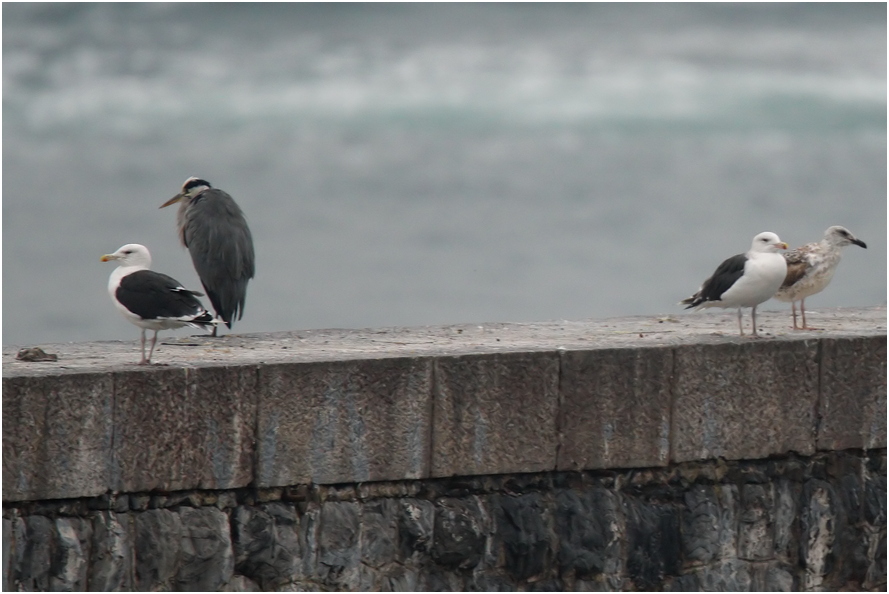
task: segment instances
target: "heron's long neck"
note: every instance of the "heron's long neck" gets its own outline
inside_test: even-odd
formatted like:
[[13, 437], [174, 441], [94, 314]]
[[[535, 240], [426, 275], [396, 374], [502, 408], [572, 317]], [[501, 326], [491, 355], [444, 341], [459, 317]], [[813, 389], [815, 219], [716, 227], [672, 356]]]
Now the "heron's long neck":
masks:
[[188, 247], [185, 235], [186, 209], [190, 205], [191, 199], [189, 198], [184, 198], [180, 203], [177, 213], [177, 224], [180, 240], [183, 246]]

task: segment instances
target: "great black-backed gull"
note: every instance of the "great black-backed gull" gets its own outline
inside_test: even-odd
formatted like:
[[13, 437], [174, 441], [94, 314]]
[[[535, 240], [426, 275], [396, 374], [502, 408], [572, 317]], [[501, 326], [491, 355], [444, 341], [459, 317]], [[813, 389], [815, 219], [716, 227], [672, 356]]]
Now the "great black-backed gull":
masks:
[[756, 324], [756, 306], [766, 301], [774, 295], [786, 276], [787, 266], [785, 259], [779, 251], [787, 249], [787, 244], [782, 242], [776, 234], [771, 232], [763, 232], [754, 237], [750, 250], [744, 254], [739, 254], [725, 260], [703, 284], [694, 295], [680, 302], [690, 308], [699, 309], [709, 307], [738, 308], [738, 319], [740, 335], [744, 335], [742, 323], [742, 307], [752, 307], [753, 336], [758, 336]]
[[[195, 177], [189, 177], [184, 183], [179, 193], [163, 204], [160, 209], [179, 202], [180, 207], [176, 217], [181, 242], [189, 251], [196, 271], [217, 315], [230, 329], [235, 319], [241, 319], [244, 308], [248, 281], [255, 276], [255, 257], [252, 236], [242, 211], [229, 194], [219, 189], [213, 188], [208, 181]], [[217, 328], [212, 330], [215, 337]]]
[[854, 244], [866, 249], [866, 244], [857, 238], [847, 229], [841, 226], [831, 226], [825, 232], [822, 241], [809, 243], [788, 252], [784, 255], [787, 262], [787, 272], [784, 282], [774, 296], [778, 300], [792, 303], [793, 329], [800, 329], [797, 324], [796, 301], [801, 301], [802, 329], [816, 329], [807, 327], [805, 312], [805, 298], [820, 292], [828, 286], [842, 257], [842, 249], [850, 244]]
[[[166, 275], [149, 270], [151, 263], [150, 253], [145, 246], [137, 244], [126, 244], [113, 253], [102, 256], [101, 261], [116, 261], [120, 264], [110, 275], [108, 286], [109, 293], [115, 305], [127, 320], [141, 328], [142, 359], [139, 364], [149, 364], [156, 343], [158, 331], [189, 326], [205, 329], [216, 325], [213, 316], [205, 309], [197, 298], [202, 293], [185, 289], [178, 281]], [[145, 354], [146, 330], [155, 330], [147, 358]]]

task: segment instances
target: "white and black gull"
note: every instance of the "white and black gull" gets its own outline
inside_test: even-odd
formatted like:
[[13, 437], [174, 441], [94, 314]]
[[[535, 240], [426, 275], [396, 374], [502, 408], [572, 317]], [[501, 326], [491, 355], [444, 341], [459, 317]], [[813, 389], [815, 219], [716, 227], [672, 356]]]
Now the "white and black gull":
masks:
[[[780, 301], [792, 303], [793, 329], [815, 330], [807, 326], [805, 311], [805, 299], [824, 290], [831, 281], [842, 256], [843, 247], [854, 244], [866, 249], [868, 245], [855, 237], [847, 228], [840, 226], [831, 226], [825, 232], [822, 241], [809, 243], [789, 251], [784, 255], [787, 263], [787, 273], [784, 281], [774, 297]], [[796, 302], [801, 301], [802, 328], [797, 326]]]
[[[252, 236], [243, 213], [238, 205], [227, 192], [212, 187], [208, 181], [195, 177], [189, 177], [184, 183], [180, 192], [159, 208], [163, 208], [178, 202], [180, 206], [177, 216], [177, 224], [181, 242], [189, 251], [196, 271], [218, 317], [230, 328], [235, 320], [243, 315], [248, 281], [255, 276], [255, 257]], [[214, 326], [213, 335], [217, 332]]]
[[[117, 261], [119, 265], [110, 275], [108, 286], [109, 293], [115, 305], [127, 320], [141, 328], [141, 340], [142, 358], [139, 364], [144, 365], [149, 364], [156, 343], [158, 331], [188, 326], [204, 329], [215, 326], [216, 322], [211, 314], [205, 309], [197, 298], [204, 294], [186, 289], [177, 281], [169, 276], [150, 270], [151, 258], [148, 248], [139, 244], [126, 244], [113, 253], [102, 256], [101, 261]], [[145, 356], [146, 330], [154, 330], [149, 353]]]
[[758, 336], [756, 324], [756, 307], [774, 296], [786, 276], [787, 264], [780, 250], [786, 250], [788, 246], [774, 232], [764, 232], [754, 236], [750, 251], [727, 258], [693, 295], [679, 303], [687, 305], [686, 309], [698, 309], [710, 307], [738, 308], [738, 319], [740, 335], [744, 335], [742, 320], [742, 307], [752, 307], [752, 318], [753, 336]]

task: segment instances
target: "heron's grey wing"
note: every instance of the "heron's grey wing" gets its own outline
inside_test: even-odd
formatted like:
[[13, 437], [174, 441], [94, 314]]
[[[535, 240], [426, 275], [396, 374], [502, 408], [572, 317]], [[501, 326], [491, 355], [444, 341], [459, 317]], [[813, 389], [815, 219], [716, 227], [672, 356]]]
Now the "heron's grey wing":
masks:
[[228, 194], [220, 190], [210, 189], [199, 196], [191, 205], [184, 217], [183, 235], [197, 272], [217, 313], [228, 322], [240, 313], [244, 306], [247, 282], [255, 275], [255, 257], [252, 236], [241, 210]]
[[792, 286], [801, 279], [812, 266], [810, 258], [810, 253], [812, 244], [808, 244], [785, 253], [785, 259], [787, 263], [787, 273], [781, 288], [786, 288]]

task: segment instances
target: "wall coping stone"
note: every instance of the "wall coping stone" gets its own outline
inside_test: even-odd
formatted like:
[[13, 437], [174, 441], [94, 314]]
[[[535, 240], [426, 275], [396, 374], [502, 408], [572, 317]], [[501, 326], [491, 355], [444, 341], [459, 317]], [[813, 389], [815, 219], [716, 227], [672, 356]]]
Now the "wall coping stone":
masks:
[[17, 362], [17, 346], [3, 346], [3, 501], [91, 497], [103, 494], [342, 483], [603, 468], [664, 467], [671, 463], [718, 458], [753, 459], [794, 452], [807, 456], [817, 450], [886, 448], [886, 307], [863, 308], [817, 309], [806, 316], [820, 331], [791, 331], [788, 310], [758, 312], [761, 340], [738, 337], [734, 311], [535, 323], [498, 323], [353, 330], [320, 330], [199, 337], [162, 334], [151, 367], [138, 366], [139, 340], [38, 345], [59, 357], [57, 362]]
[[[758, 325], [765, 338], [759, 341], [738, 336], [735, 310], [710, 309], [701, 312], [529, 323], [488, 323], [364, 329], [328, 329], [246, 334], [226, 334], [220, 337], [182, 335], [190, 330], [160, 333], [153, 367], [135, 365], [141, 355], [136, 329], [132, 341], [103, 341], [33, 345], [3, 345], [3, 378], [108, 371], [156, 369], [161, 366], [180, 367], [248, 365], [280, 363], [334, 361], [400, 357], [449, 356], [490, 353], [604, 349], [686, 345], [788, 341], [857, 336], [882, 336], [886, 335], [887, 311], [885, 305], [863, 308], [824, 308], [812, 312], [811, 323], [822, 330], [805, 332], [791, 330], [788, 311], [758, 311]], [[23, 346], [39, 346], [59, 356], [59, 362], [24, 363], [16, 360], [15, 355]], [[745, 331], [749, 332], [749, 310], [744, 310]]]

